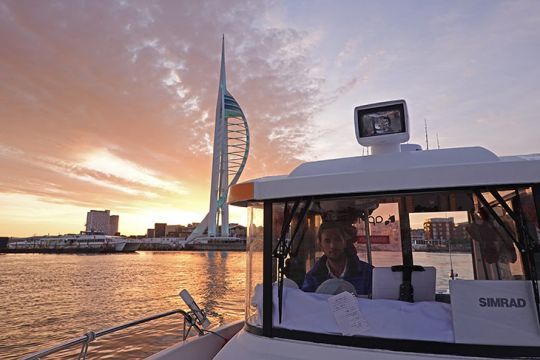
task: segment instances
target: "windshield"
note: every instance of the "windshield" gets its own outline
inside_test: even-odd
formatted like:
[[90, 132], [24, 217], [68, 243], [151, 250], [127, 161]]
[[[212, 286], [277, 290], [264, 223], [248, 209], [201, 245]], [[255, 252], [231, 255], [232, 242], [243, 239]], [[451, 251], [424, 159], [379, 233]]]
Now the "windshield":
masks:
[[[263, 299], [261, 282], [254, 284], [252, 275], [248, 286], [261, 289], [251, 291], [249, 299], [253, 312], [262, 313], [263, 300], [272, 301], [272, 328], [322, 333], [456, 343], [452, 305], [453, 293], [464, 292], [451, 284], [468, 284], [467, 279], [477, 286], [481, 280], [513, 281], [525, 284], [523, 289], [534, 288], [534, 253], [530, 250], [539, 246], [538, 237], [539, 229], [531, 188], [491, 190], [483, 192], [471, 190], [402, 194], [398, 196], [356, 196], [324, 199], [306, 198], [272, 202], [272, 255], [272, 299]], [[358, 302], [368, 330], [349, 333], [343, 329], [336, 318], [328, 299], [343, 292], [351, 293]], [[536, 321], [537, 301], [533, 296], [529, 309], [534, 311], [530, 318]], [[421, 329], [410, 330], [405, 324], [412, 321], [423, 324]]]

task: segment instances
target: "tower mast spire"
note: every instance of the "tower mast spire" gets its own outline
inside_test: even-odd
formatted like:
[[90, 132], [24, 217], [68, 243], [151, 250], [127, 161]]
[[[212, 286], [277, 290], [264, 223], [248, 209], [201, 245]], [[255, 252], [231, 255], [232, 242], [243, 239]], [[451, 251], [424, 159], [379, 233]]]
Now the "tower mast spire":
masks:
[[[195, 242], [199, 238], [203, 238], [206, 230], [209, 237], [221, 236], [225, 238], [229, 237], [229, 211], [227, 202], [228, 190], [230, 186], [236, 184], [245, 166], [249, 151], [249, 131], [247, 121], [240, 106], [227, 89], [226, 82], [225, 53], [223, 35], [222, 42], [221, 60], [214, 133], [209, 213], [207, 215], [187, 239], [187, 243]], [[218, 231], [218, 226], [221, 222], [221, 232]]]
[[429, 145], [428, 132], [427, 121], [428, 120], [424, 119], [425, 125], [425, 130], [426, 146], [426, 150], [429, 150]]
[[218, 102], [221, 102], [221, 117], [219, 120], [221, 124], [222, 131], [221, 144], [221, 161], [219, 179], [220, 177], [219, 191], [218, 206], [221, 211], [221, 236], [225, 237], [229, 237], [229, 209], [227, 203], [229, 180], [229, 166], [228, 162], [229, 156], [228, 151], [229, 147], [228, 140], [228, 135], [229, 131], [228, 126], [228, 119], [225, 110], [225, 94], [227, 94], [226, 83], [225, 58], [224, 45], [224, 34], [222, 40], [222, 51], [220, 75], [220, 88]]
[[209, 236], [216, 236], [221, 210], [218, 205], [218, 201], [223, 193], [223, 184], [227, 175], [227, 168], [223, 169], [224, 160], [227, 156], [226, 138], [227, 136], [224, 114], [224, 91], [226, 91], [226, 73], [225, 64], [224, 41], [224, 34], [222, 40], [222, 47], [220, 73], [217, 102], [216, 107], [216, 113], [214, 133], [213, 155], [211, 179], [210, 204], [209, 214], [208, 233]]

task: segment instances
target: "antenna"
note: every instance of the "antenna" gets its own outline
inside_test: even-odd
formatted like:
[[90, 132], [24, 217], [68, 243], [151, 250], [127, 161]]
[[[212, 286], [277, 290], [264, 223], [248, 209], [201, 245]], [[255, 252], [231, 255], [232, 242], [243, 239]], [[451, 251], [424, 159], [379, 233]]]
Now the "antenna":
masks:
[[449, 276], [453, 281], [458, 275], [458, 274], [454, 272], [452, 257], [451, 246], [451, 239], [448, 239], [447, 246], [448, 244], [448, 249], [450, 264], [450, 271]]
[[[458, 274], [454, 272], [452, 256], [451, 243], [451, 238], [450, 236], [447, 240], [448, 251], [450, 264], [450, 271], [449, 276], [451, 280], [455, 280], [458, 276]], [[445, 218], [448, 219], [448, 213], [445, 213]]]
[[428, 133], [427, 121], [428, 120], [424, 119], [425, 125], [425, 130], [426, 146], [426, 150], [429, 150], [429, 146]]
[[437, 145], [438, 149], [440, 149], [440, 145], [439, 140], [438, 131], [436, 134], [437, 141]]

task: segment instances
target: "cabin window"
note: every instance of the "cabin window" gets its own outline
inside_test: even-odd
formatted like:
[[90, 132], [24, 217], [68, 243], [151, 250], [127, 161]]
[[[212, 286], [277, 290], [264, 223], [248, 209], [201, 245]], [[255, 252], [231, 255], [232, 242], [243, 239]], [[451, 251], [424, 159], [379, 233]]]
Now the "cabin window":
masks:
[[454, 278], [474, 280], [474, 271], [472, 259], [471, 238], [467, 231], [469, 225], [467, 211], [446, 211], [444, 212], [422, 212], [410, 214], [412, 252], [414, 264], [420, 264], [424, 266], [432, 266], [437, 270], [436, 293], [445, 293], [449, 291], [448, 280]]
[[248, 206], [248, 221], [246, 245], [246, 259], [247, 263], [246, 284], [246, 322], [258, 326], [262, 326], [262, 319], [258, 310], [256, 301], [262, 301], [263, 265], [263, 203], [250, 203]]
[[[530, 235], [531, 239], [534, 243], [535, 251], [534, 255], [536, 267], [536, 278], [540, 280], [540, 222], [538, 218], [540, 203], [540, 185], [536, 185], [536, 189], [528, 188], [520, 191], [520, 203], [525, 227]], [[535, 198], [536, 200], [536, 206], [535, 203]]]
[[[361, 281], [356, 276], [356, 269], [352, 269], [352, 261], [366, 267], [402, 265], [401, 235], [399, 217], [399, 208], [397, 199], [389, 198], [344, 198], [319, 200], [303, 199], [296, 201], [273, 203], [273, 243], [275, 262], [275, 278], [279, 277], [280, 260], [283, 264], [283, 276], [290, 286], [295, 286], [307, 292], [315, 292], [328, 275], [338, 277], [343, 273], [345, 277], [355, 281]], [[368, 296], [371, 291], [370, 279], [363, 284], [356, 283], [358, 294]], [[331, 269], [334, 264], [332, 257], [341, 257], [343, 253], [346, 259], [346, 267]], [[332, 243], [332, 235], [338, 235], [341, 244]], [[325, 267], [321, 273], [316, 273], [323, 263]], [[346, 274], [350, 269], [355, 275]], [[334, 275], [332, 270], [342, 272]], [[371, 277], [371, 272], [363, 275]]]
[[[271, 261], [271, 283], [264, 285], [272, 287], [272, 299], [263, 299], [262, 282], [263, 206], [260, 202], [249, 206], [248, 249], [248, 289], [247, 322], [262, 327], [263, 300], [272, 302], [272, 319], [267, 319], [274, 329], [332, 334], [342, 333], [328, 307], [328, 298], [345, 290], [354, 294], [371, 326], [360, 334], [371, 337], [455, 343], [449, 279], [476, 280], [527, 280], [532, 276], [521, 255], [522, 246], [529, 240], [538, 245], [539, 230], [534, 193], [531, 189], [502, 188], [490, 190], [467, 190], [401, 194], [389, 196], [322, 198], [303, 198], [269, 202], [272, 213], [270, 227], [271, 254], [265, 254]], [[403, 330], [410, 321], [421, 321], [425, 326], [412, 332]], [[415, 290], [407, 292], [403, 286], [408, 281]]]
[[472, 256], [471, 239], [467, 230], [469, 226], [469, 214], [473, 212], [474, 208], [473, 198], [471, 192], [443, 192], [415, 194], [407, 196], [409, 222], [410, 224], [411, 242], [414, 264], [434, 267], [437, 273], [436, 288], [436, 293], [449, 293], [449, 279], [454, 278], [474, 280], [474, 270]]
[[[438, 293], [449, 293], [449, 279], [480, 280], [522, 280], [526, 278], [518, 244], [522, 240], [514, 220], [508, 211], [513, 211], [517, 201], [516, 190], [501, 189], [489, 191], [464, 191], [416, 194], [409, 196], [409, 221], [411, 225], [411, 241], [414, 263], [435, 267], [437, 271], [437, 285], [436, 289]], [[528, 191], [520, 191], [525, 195]], [[524, 196], [519, 196], [525, 200]]]
[[[536, 242], [536, 246], [540, 246], [540, 228], [537, 209], [535, 206], [534, 199], [533, 190], [530, 188], [526, 188], [520, 192], [521, 206], [522, 213], [524, 218], [525, 224], [529, 232], [533, 237]], [[539, 203], [540, 201], [540, 186], [538, 186], [537, 194]]]

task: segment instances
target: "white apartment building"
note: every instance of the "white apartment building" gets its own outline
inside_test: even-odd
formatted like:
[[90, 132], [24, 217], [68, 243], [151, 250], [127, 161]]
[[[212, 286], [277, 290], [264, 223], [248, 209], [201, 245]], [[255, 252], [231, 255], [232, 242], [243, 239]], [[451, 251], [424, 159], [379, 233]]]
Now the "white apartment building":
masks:
[[108, 235], [115, 235], [118, 231], [119, 215], [110, 215], [110, 210], [91, 210], [87, 213], [86, 228], [86, 232], [95, 232], [102, 233]]
[[111, 215], [109, 219], [109, 234], [112, 235], [116, 235], [119, 231], [118, 232], [119, 220], [119, 215]]

